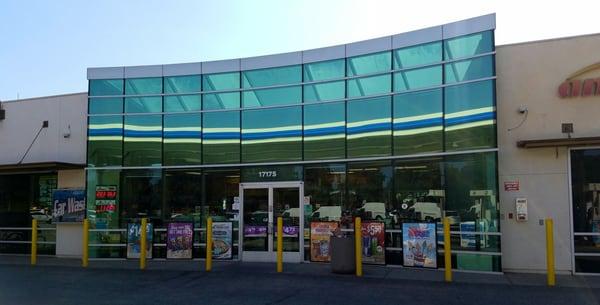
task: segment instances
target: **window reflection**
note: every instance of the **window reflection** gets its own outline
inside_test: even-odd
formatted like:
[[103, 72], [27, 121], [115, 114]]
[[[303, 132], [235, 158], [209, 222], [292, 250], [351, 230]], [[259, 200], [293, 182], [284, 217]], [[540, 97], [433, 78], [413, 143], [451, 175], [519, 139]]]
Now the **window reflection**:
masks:
[[391, 201], [392, 182], [393, 172], [391, 164], [387, 162], [376, 162], [372, 163], [350, 163], [348, 166], [347, 176], [348, 186], [348, 200], [343, 210], [342, 221], [342, 226], [347, 227], [352, 227], [352, 217], [360, 217], [364, 220], [373, 220], [384, 221], [388, 227], [392, 225], [392, 219], [389, 213], [393, 208]]

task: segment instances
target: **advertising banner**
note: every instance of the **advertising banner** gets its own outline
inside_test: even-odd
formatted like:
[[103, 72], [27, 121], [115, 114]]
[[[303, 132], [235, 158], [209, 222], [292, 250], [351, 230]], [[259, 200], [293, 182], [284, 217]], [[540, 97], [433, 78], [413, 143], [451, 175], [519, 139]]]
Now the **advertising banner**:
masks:
[[86, 201], [86, 194], [84, 189], [58, 189], [53, 192], [52, 198], [53, 204], [53, 211], [52, 220], [54, 223], [67, 222], [82, 222], [85, 217]]
[[96, 224], [96, 228], [101, 229], [105, 229], [114, 224], [117, 220], [117, 197], [118, 199], [117, 186], [96, 186], [95, 195], [95, 204]]
[[[141, 227], [141, 223], [129, 223], [127, 233], [127, 258], [140, 258], [140, 245]], [[151, 223], [148, 223], [146, 228], [147, 236], [147, 251], [146, 258], [152, 258], [152, 253], [153, 227]]]
[[[474, 234], [461, 234], [460, 237], [460, 243], [462, 248], [475, 248], [476, 246], [477, 236]], [[466, 222], [461, 222], [460, 225], [460, 231], [463, 232], [474, 232], [476, 231], [475, 222], [473, 221], [468, 221]]]
[[362, 246], [362, 259], [363, 263], [372, 264], [385, 264], [385, 227], [384, 223], [380, 222], [364, 222], [361, 224]]
[[232, 237], [233, 227], [232, 222], [212, 222], [212, 228], [213, 242], [212, 257], [215, 259], [232, 259], [233, 255], [233, 241]]
[[283, 226], [283, 237], [298, 237], [299, 235], [299, 227], [297, 226]]
[[427, 268], [437, 268], [437, 253], [436, 230], [436, 223], [404, 223], [402, 228], [403, 242], [403, 252], [404, 266]]
[[310, 257], [311, 261], [320, 262], [328, 262], [331, 260], [330, 245], [330, 240], [333, 233], [338, 227], [340, 225], [336, 222], [311, 222], [310, 237]]
[[266, 237], [267, 235], [267, 227], [265, 226], [255, 226], [245, 225], [244, 228], [244, 237]]
[[193, 243], [193, 223], [169, 223], [167, 229], [167, 259], [192, 259]]

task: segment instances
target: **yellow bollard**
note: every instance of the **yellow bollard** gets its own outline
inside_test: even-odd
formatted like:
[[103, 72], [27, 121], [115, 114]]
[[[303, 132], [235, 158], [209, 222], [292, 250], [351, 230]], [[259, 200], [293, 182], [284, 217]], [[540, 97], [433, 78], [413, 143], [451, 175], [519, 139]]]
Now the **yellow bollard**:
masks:
[[30, 261], [31, 265], [36, 265], [37, 263], [37, 244], [38, 226], [37, 219], [32, 219], [31, 236], [31, 254]]
[[212, 236], [212, 219], [210, 216], [208, 219], [207, 217], [207, 222], [206, 233], [207, 231], [206, 238], [206, 272], [210, 272], [212, 268], [212, 243], [213, 245]]
[[139, 260], [140, 258], [139, 265], [141, 270], [144, 270], [146, 267], [147, 244], [147, 218], [142, 218], [141, 220], [140, 237], [140, 255]]
[[283, 271], [283, 221], [282, 217], [278, 217], [277, 220], [277, 272], [280, 273]]
[[547, 271], [547, 286], [555, 286], [555, 267], [554, 262], [555, 264], [554, 252], [553, 229], [553, 219], [546, 219], [546, 249]]
[[444, 273], [446, 282], [452, 282], [452, 275], [451, 252], [451, 248], [450, 227], [449, 218], [445, 216], [443, 220], [444, 254], [445, 271]]
[[82, 254], [82, 267], [88, 267], [89, 255], [89, 221], [86, 217], [83, 221], [83, 235], [82, 240], [83, 238], [82, 245], [83, 249]]
[[356, 276], [360, 277], [363, 275], [362, 266], [362, 245], [361, 222], [361, 218], [356, 216], [355, 221], [354, 227], [355, 243], [355, 256], [356, 272]]

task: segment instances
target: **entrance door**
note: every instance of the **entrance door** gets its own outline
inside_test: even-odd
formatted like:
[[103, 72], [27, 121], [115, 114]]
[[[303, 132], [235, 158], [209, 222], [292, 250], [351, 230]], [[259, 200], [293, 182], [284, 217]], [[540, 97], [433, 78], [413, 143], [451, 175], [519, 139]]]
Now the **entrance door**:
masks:
[[283, 217], [283, 262], [301, 262], [304, 254], [303, 240], [303, 208], [301, 204], [303, 196], [303, 187], [302, 182], [277, 182], [275, 183], [240, 183], [241, 213], [241, 227], [239, 239], [241, 243], [239, 257], [244, 261], [276, 262], [277, 240], [277, 217]]

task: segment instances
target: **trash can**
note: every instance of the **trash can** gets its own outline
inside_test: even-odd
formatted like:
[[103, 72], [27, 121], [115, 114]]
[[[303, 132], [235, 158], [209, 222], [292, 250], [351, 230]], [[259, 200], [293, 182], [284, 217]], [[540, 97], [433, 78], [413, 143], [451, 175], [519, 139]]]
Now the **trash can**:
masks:
[[350, 274], [355, 273], [355, 264], [354, 241], [354, 237], [341, 237], [331, 236], [331, 267], [333, 273]]

